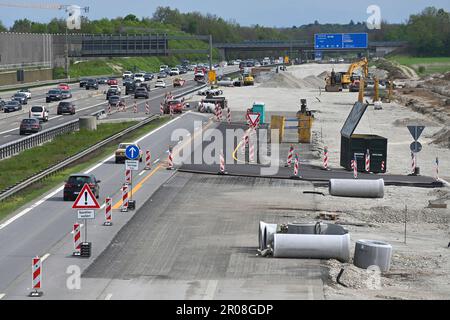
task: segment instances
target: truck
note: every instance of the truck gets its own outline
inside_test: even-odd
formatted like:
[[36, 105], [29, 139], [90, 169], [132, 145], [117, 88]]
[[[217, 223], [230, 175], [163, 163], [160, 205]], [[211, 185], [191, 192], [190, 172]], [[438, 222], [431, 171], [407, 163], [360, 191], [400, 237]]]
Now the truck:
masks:
[[177, 77], [177, 79], [176, 77], [173, 81], [173, 87], [180, 87], [184, 86], [185, 82], [186, 81], [182, 79]]

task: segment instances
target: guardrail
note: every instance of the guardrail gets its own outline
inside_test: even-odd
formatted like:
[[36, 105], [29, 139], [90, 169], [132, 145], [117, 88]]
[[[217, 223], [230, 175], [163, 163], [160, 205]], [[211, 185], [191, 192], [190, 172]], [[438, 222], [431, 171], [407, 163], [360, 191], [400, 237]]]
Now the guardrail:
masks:
[[73, 156], [54, 164], [32, 176], [26, 178], [20, 182], [1, 191], [0, 192], [0, 201], [2, 201], [27, 187], [30, 185], [39, 181], [63, 169], [69, 165], [102, 147], [103, 146], [120, 138], [125, 135], [139, 128], [160, 117], [159, 115], [153, 115], [140, 122], [135, 125], [123, 130], [120, 132], [109, 137], [90, 147], [89, 147]]

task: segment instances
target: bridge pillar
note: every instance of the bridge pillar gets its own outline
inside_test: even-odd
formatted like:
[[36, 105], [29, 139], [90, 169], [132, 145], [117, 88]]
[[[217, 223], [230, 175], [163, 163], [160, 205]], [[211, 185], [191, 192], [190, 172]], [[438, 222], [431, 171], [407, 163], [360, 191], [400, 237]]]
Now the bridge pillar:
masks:
[[226, 50], [225, 48], [219, 48], [218, 51], [220, 56], [220, 60], [225, 61], [227, 61]]

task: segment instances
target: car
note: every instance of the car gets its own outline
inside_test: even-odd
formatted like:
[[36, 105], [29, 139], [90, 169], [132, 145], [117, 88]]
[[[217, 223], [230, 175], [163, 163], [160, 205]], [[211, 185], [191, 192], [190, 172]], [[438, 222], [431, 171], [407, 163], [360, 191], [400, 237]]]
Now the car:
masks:
[[68, 99], [72, 98], [72, 94], [70, 90], [62, 90], [61, 93], [62, 99]]
[[62, 93], [61, 89], [50, 89], [46, 95], [46, 102], [48, 103], [52, 101], [58, 101], [62, 100]]
[[169, 67], [166, 65], [161, 65], [159, 69], [159, 72], [165, 72]]
[[234, 82], [232, 78], [230, 77], [225, 77], [221, 78], [221, 79], [217, 81], [217, 85], [221, 86], [225, 86], [230, 87], [234, 86]]
[[110, 99], [108, 98], [115, 95], [120, 95], [120, 92], [116, 89], [118, 88], [109, 88], [106, 93], [106, 100]]
[[64, 90], [70, 90], [70, 88], [68, 84], [64, 83], [60, 83], [58, 86], [59, 89]]
[[151, 73], [145, 73], [144, 76], [144, 81], [149, 81], [154, 79], [154, 75]]
[[122, 83], [124, 87], [125, 86], [126, 87], [127, 85], [135, 83], [133, 82], [135, 81], [131, 78], [125, 78]]
[[97, 79], [98, 84], [102, 85], [107, 84], [107, 81], [108, 79], [104, 77], [101, 77]]
[[29, 89], [24, 88], [19, 90], [18, 89], [17, 93], [22, 93], [26, 95], [27, 99], [31, 99], [31, 93]]
[[4, 113], [14, 112], [15, 111], [22, 110], [22, 106], [19, 101], [13, 100], [7, 102], [6, 103], [3, 108]]
[[66, 102], [60, 102], [58, 105], [57, 109], [57, 113], [58, 115], [62, 115], [64, 113], [68, 113], [74, 115], [76, 111], [75, 108], [75, 104], [72, 102], [68, 102], [64, 101]]
[[139, 145], [134, 143], [120, 143], [116, 151], [115, 152], [115, 163], [124, 163], [127, 159], [125, 155], [125, 151], [128, 146], [132, 145], [136, 145], [139, 149], [140, 154], [139, 155], [139, 161], [142, 162], [143, 156], [143, 152]]
[[180, 67], [182, 68], [179, 68], [179, 74], [182, 75], [180, 74], [185, 74], [189, 71], [184, 67]]
[[37, 105], [36, 106], [32, 106], [30, 109], [30, 117], [36, 118], [40, 120], [40, 121], [47, 122], [49, 118], [49, 114], [48, 110], [45, 106], [41, 106]]
[[136, 84], [132, 81], [133, 82], [129, 82], [124, 84], [125, 86], [125, 95], [129, 95], [130, 93], [134, 93], [136, 86]]
[[96, 179], [96, 177], [92, 174], [83, 174], [74, 174], [70, 175], [68, 179], [65, 183], [63, 191], [63, 201], [75, 201], [84, 185], [88, 184], [91, 190], [97, 199], [100, 197], [100, 188], [99, 184], [101, 181]]
[[24, 118], [26, 119], [22, 119], [19, 129], [19, 134], [22, 135], [29, 133], [36, 133], [42, 130], [42, 127], [40, 123], [39, 119], [35, 118]]
[[112, 77], [110, 77], [109, 79], [108, 77], [107, 84], [111, 86], [112, 85], [118, 85], [118, 82], [116, 78]]
[[139, 81], [143, 82], [145, 81], [144, 74], [145, 73], [138, 73], [134, 74], [134, 79], [135, 81], [139, 80]]
[[128, 77], [131, 78], [133, 77], [133, 73], [130, 71], [125, 71], [122, 75], [122, 79], [124, 79]]
[[158, 73], [157, 78], [158, 79], [165, 78], [167, 77], [167, 73], [164, 71], [162, 71]]
[[160, 87], [164, 88], [166, 87], [166, 83], [163, 80], [159, 79], [158, 79], [155, 84], [155, 88], [162, 88]]
[[117, 107], [118, 105], [123, 106], [125, 103], [125, 99], [120, 97], [121, 96], [115, 95], [113, 95], [109, 97], [108, 100], [109, 105]]
[[111, 89], [116, 89], [120, 95], [121, 93], [121, 88], [117, 85], [112, 85], [108, 88]]
[[338, 61], [339, 63], [343, 63], [346, 61], [342, 58], [339, 58]]
[[79, 86], [80, 88], [84, 87], [88, 80], [87, 78], [81, 78], [79, 82]]
[[186, 81], [178, 77], [174, 79], [173, 82], [173, 87], [180, 87], [184, 86], [184, 85]]
[[205, 83], [206, 79], [205, 78], [205, 73], [201, 71], [197, 71], [194, 75], [194, 81], [198, 82], [199, 83]]
[[16, 93], [12, 96], [12, 100], [16, 100], [17, 101], [21, 103], [19, 104], [25, 105], [23, 104], [27, 104], [28, 99], [26, 95], [23, 93]]
[[85, 85], [85, 89], [87, 90], [92, 89], [98, 90], [98, 81], [95, 79], [89, 79]]
[[2, 99], [0, 99], [0, 111], [3, 111], [3, 109], [6, 104], [6, 102]]
[[135, 99], [142, 98], [148, 99], [149, 98], [149, 94], [148, 90], [144, 87], [139, 87], [135, 89], [134, 96]]
[[170, 113], [170, 108], [172, 108], [172, 112], [175, 113], [182, 113], [183, 109], [183, 102], [179, 99], [171, 99], [173, 100], [168, 100], [164, 105], [163, 113], [168, 114]]

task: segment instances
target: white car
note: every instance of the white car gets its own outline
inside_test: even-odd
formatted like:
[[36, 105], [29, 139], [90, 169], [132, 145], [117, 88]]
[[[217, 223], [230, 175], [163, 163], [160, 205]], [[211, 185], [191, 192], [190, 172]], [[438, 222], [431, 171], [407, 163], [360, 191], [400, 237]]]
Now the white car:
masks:
[[119, 85], [110, 85], [110, 89], [115, 89], [120, 93], [121, 93], [121, 89]]
[[168, 68], [168, 66], [166, 65], [161, 65], [159, 71], [159, 72], [163, 72], [167, 70]]
[[180, 72], [178, 68], [174, 67], [176, 68], [171, 68], [170, 71], [169, 75], [172, 76], [179, 75], [179, 71]]
[[346, 61], [342, 58], [339, 58], [338, 62], [340, 63], [344, 63]]
[[134, 73], [134, 78], [135, 82], [136, 80], [138, 81], [145, 82], [145, 78], [143, 73], [137, 73], [135, 75]]
[[159, 79], [158, 79], [155, 84], [155, 88], [164, 88], [166, 87], [166, 83], [163, 80]]
[[130, 71], [125, 71], [122, 76], [123, 79], [127, 78], [127, 77], [131, 78], [133, 77], [133, 73]]
[[36, 106], [32, 106], [30, 110], [30, 117], [39, 119], [40, 121], [47, 122], [49, 117], [49, 113], [47, 108], [45, 106], [41, 106], [37, 105]]
[[21, 93], [26, 95], [27, 99], [30, 99], [31, 97], [31, 93], [29, 89], [21, 89], [17, 91], [17, 93]]

